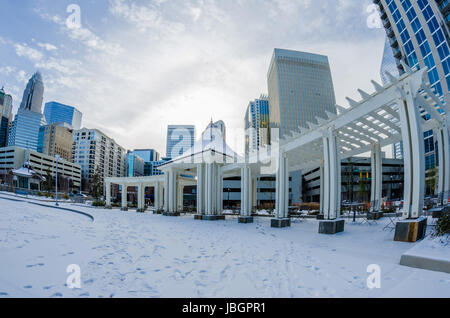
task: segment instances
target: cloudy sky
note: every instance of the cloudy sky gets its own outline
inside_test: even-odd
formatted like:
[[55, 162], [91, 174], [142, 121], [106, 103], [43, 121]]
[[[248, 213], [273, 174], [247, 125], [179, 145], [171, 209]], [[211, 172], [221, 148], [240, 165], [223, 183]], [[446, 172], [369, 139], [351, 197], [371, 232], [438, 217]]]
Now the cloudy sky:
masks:
[[[345, 96], [359, 99], [356, 89], [361, 88], [371, 91], [370, 79], [378, 80], [385, 35], [384, 30], [370, 27], [372, 0], [72, 0], [1, 0], [0, 39], [0, 84], [13, 96], [15, 109], [19, 106], [27, 80], [37, 68], [42, 72], [45, 86], [44, 102], [55, 101], [75, 106], [84, 114], [83, 127], [101, 129], [127, 149], [142, 148], [154, 148], [164, 154], [167, 124], [196, 124], [198, 136], [211, 119], [225, 121], [230, 145], [240, 151], [243, 143], [243, 119], [248, 102], [267, 92], [267, 71], [274, 48], [285, 48], [327, 55], [330, 60], [338, 105], [346, 105]], [[80, 28], [77, 24], [76, 8], [75, 3], [80, 9]]]

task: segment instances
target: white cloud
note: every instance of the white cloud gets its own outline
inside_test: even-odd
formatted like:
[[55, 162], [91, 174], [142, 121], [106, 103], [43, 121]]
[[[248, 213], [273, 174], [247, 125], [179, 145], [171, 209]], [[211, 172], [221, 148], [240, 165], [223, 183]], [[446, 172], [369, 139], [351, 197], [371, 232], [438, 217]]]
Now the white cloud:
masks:
[[25, 57], [35, 62], [40, 60], [44, 57], [43, 53], [35, 49], [30, 47], [26, 44], [15, 44], [14, 47], [17, 55], [21, 57]]
[[53, 51], [59, 49], [56, 46], [48, 43], [37, 43], [38, 46], [43, 48], [47, 50], [48, 51]]

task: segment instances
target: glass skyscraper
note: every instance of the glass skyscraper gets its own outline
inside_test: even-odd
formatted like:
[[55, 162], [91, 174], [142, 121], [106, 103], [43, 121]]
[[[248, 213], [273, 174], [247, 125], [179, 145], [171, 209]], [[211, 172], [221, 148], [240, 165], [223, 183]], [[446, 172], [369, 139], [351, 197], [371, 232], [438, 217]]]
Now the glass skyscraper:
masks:
[[308, 122], [317, 124], [317, 117], [327, 118], [326, 111], [332, 113], [336, 113], [336, 104], [334, 90], [329, 62], [326, 56], [302, 52], [280, 49], [275, 49], [269, 69], [268, 74], [269, 105], [270, 107], [270, 128], [280, 128], [279, 137], [290, 134], [292, 132], [299, 132], [299, 127], [307, 127]]
[[191, 125], [169, 125], [168, 128], [167, 134], [166, 157], [172, 159], [177, 157], [181, 155], [187, 151], [192, 148], [195, 142], [195, 137], [196, 133], [195, 126]]
[[267, 96], [261, 95], [260, 98], [250, 102], [245, 115], [246, 143], [245, 145], [246, 153], [258, 150], [269, 143], [269, 130], [270, 124], [269, 105], [269, 101]]
[[48, 124], [52, 124], [65, 123], [69, 124], [73, 129], [77, 130], [81, 129], [82, 117], [82, 113], [73, 106], [66, 105], [56, 102], [50, 102], [45, 104], [44, 115]]
[[[450, 85], [450, 66], [449, 33], [446, 21], [443, 16], [444, 11], [450, 9], [446, 1], [424, 0], [373, 0], [379, 7], [381, 19], [387, 34], [394, 58], [396, 59], [397, 73], [392, 75], [402, 75], [405, 71], [399, 62], [402, 60], [413, 69], [428, 68], [428, 76], [430, 83], [434, 90], [448, 106], [450, 99], [449, 91]], [[424, 132], [426, 148], [426, 169], [432, 169], [435, 165], [436, 159], [432, 131]], [[394, 156], [401, 159], [402, 145], [397, 143], [394, 147]], [[438, 109], [441, 113], [446, 110]]]
[[28, 83], [24, 92], [22, 101], [20, 107], [20, 109], [31, 111], [38, 113], [42, 113], [42, 107], [44, 90], [44, 86], [41, 73], [37, 71], [31, 78]]
[[29, 81], [25, 89], [22, 102], [9, 131], [8, 138], [8, 146], [16, 146], [37, 151], [38, 149], [38, 144], [40, 129], [41, 126], [46, 124], [45, 119], [41, 112], [43, 99], [44, 87], [41, 74], [37, 71]]

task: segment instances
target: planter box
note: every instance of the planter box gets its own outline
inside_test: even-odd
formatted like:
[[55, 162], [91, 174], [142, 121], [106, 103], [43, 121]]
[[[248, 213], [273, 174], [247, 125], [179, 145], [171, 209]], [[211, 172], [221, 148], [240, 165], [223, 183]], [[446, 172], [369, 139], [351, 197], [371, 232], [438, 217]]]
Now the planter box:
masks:
[[424, 238], [426, 233], [427, 222], [427, 218], [422, 217], [418, 219], [400, 221], [396, 223], [396, 227], [395, 232], [394, 241], [407, 242], [416, 242]]
[[281, 228], [290, 227], [291, 225], [291, 220], [288, 218], [281, 219], [277, 218], [271, 220], [271, 227], [276, 228]]
[[345, 222], [346, 221], [341, 219], [338, 219], [334, 220], [324, 220], [319, 222], [319, 233], [322, 234], [336, 234], [344, 231]]

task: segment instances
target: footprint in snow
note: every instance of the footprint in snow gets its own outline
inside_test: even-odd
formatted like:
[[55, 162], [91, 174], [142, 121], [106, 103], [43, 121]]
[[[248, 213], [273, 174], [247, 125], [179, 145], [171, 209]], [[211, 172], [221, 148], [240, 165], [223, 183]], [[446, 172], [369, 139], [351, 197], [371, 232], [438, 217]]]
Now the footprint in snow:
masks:
[[50, 298], [63, 297], [63, 294], [58, 292], [56, 293], [55, 293], [49, 297], [52, 297]]
[[4, 292], [0, 292], [0, 297], [3, 296], [8, 296], [8, 293]]

